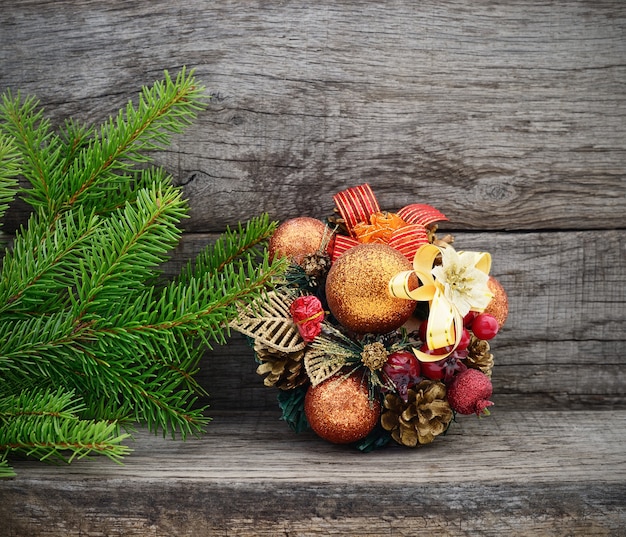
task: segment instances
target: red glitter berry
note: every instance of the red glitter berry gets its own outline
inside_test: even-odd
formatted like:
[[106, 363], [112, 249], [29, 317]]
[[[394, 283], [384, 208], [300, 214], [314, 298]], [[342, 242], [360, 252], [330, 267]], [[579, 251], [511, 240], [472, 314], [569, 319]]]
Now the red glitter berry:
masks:
[[457, 375], [449, 386], [447, 394], [450, 406], [457, 412], [461, 414], [470, 414], [475, 413], [480, 416], [482, 414], [488, 414], [487, 407], [492, 406], [494, 403], [488, 400], [491, 396], [493, 390], [491, 380], [483, 373], [476, 369], [467, 369]]

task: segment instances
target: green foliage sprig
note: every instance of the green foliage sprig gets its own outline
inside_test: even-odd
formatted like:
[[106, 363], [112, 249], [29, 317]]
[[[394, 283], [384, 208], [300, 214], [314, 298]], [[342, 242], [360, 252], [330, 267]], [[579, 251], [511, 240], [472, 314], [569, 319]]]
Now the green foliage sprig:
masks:
[[[5, 247], [0, 272], [0, 477], [14, 475], [7, 458], [14, 451], [41, 459], [73, 460], [96, 452], [117, 461], [130, 451], [124, 443], [135, 422], [146, 424], [151, 431], [183, 437], [203, 431], [209, 420], [196, 402], [203, 390], [193, 378], [204, 350], [213, 342], [224, 343], [228, 324], [239, 308], [257, 299], [285, 269], [284, 261], [269, 262], [264, 245], [277, 226], [265, 214], [229, 230], [188, 264], [178, 277], [166, 282], [159, 269], [181, 237], [180, 221], [188, 216], [186, 200], [164, 170], [151, 166], [148, 153], [168, 146], [172, 135], [182, 132], [203, 108], [204, 88], [198, 85], [193, 74], [183, 69], [174, 79], [165, 72], [164, 80], [142, 90], [136, 105], [131, 102], [98, 130], [68, 120], [57, 134], [34, 98], [4, 93], [0, 107], [0, 218], [17, 193], [34, 209], [27, 223], [14, 234], [11, 247]], [[18, 188], [18, 175], [25, 179], [29, 187]]]

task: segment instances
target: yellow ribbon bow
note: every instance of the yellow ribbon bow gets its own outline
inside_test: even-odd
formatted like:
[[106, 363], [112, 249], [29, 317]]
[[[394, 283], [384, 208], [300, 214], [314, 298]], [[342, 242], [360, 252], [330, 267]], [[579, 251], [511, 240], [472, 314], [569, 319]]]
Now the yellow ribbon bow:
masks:
[[[456, 348], [461, 340], [463, 329], [463, 318], [470, 310], [483, 312], [493, 296], [487, 285], [491, 263], [491, 255], [485, 252], [457, 252], [450, 246], [442, 248], [429, 243], [421, 246], [417, 251], [413, 260], [413, 270], [401, 272], [393, 277], [389, 283], [389, 292], [394, 297], [418, 301], [430, 301], [426, 340], [427, 349], [439, 349], [452, 346], [450, 351], [444, 354], [431, 355], [416, 349], [412, 349], [420, 361], [428, 362], [439, 361], [450, 355]], [[409, 282], [414, 273], [422, 284], [416, 289], [410, 289]], [[442, 254], [442, 264], [432, 268], [438, 254]]]

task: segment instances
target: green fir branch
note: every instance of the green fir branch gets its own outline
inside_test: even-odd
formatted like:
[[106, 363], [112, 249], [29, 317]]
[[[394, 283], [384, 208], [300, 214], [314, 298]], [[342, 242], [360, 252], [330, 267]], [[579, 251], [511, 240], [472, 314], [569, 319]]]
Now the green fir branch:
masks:
[[119, 331], [116, 335], [107, 330], [99, 334], [90, 329], [93, 346], [87, 349], [94, 359], [76, 364], [83, 367], [80, 373], [72, 376], [68, 381], [80, 389], [89, 409], [99, 409], [91, 415], [102, 418], [115, 419], [127, 423], [135, 421], [145, 423], [153, 433], [159, 429], [175, 438], [177, 432], [183, 437], [203, 431], [209, 420], [203, 414], [204, 409], [194, 407], [198, 394], [204, 393], [193, 377], [204, 349], [196, 348], [192, 352], [185, 349], [185, 343], [164, 332], [150, 334]]
[[76, 459], [84, 458], [92, 453], [103, 455], [117, 462], [121, 461], [122, 457], [131, 452], [130, 448], [121, 444], [131, 436], [127, 433], [120, 433], [118, 424], [114, 422], [87, 420], [72, 418], [68, 419], [44, 414], [42, 415], [22, 415], [10, 420], [4, 420], [3, 426], [0, 432], [0, 451], [11, 452], [18, 451], [40, 460], [55, 459], [69, 463]]
[[203, 87], [196, 84], [193, 73], [183, 69], [174, 80], [166, 71], [164, 81], [157, 82], [151, 87], [143, 87], [137, 107], [131, 102], [113, 118], [103, 125], [98, 135], [91, 139], [88, 146], [79, 151], [74, 161], [67, 171], [66, 180], [59, 184], [54, 196], [55, 207], [59, 212], [80, 203], [98, 208], [104, 198], [117, 193], [121, 185], [129, 181], [133, 175], [131, 171], [136, 164], [148, 162], [147, 152], [164, 149], [171, 143], [171, 135], [180, 133], [191, 123], [202, 108]]
[[60, 130], [60, 137], [63, 143], [61, 170], [66, 173], [80, 151], [89, 146], [89, 139], [93, 136], [94, 132], [93, 127], [80, 123], [72, 118], [67, 118]]
[[[76, 458], [82, 458], [94, 453], [104, 455], [118, 463], [124, 455], [129, 453], [131, 449], [121, 444], [131, 436], [126, 433], [120, 433], [118, 424], [114, 422], [86, 420], [80, 418], [80, 414], [86, 407], [73, 392], [59, 388], [53, 391], [49, 389], [33, 389], [0, 398], [0, 460], [5, 461], [9, 453], [18, 451], [42, 460], [53, 459], [69, 462]], [[0, 467], [0, 476], [7, 477], [11, 469], [6, 461], [4, 467]]]
[[191, 280], [200, 278], [206, 274], [215, 274], [221, 271], [228, 265], [243, 258], [259, 259], [264, 253], [264, 247], [277, 227], [277, 222], [270, 220], [269, 215], [264, 214], [251, 219], [244, 224], [239, 223], [236, 229], [227, 228], [225, 232], [217, 239], [213, 245], [209, 245], [197, 255], [195, 259], [188, 262], [181, 272], [179, 282], [187, 282]]
[[194, 119], [203, 106], [203, 88], [196, 83], [193, 73], [183, 70], [173, 79], [166, 72], [164, 80], [142, 90], [136, 105], [129, 103], [119, 114], [98, 129], [68, 120], [56, 135], [35, 99], [4, 94], [0, 108], [0, 205], [10, 203], [16, 175], [21, 173], [31, 185], [22, 194], [34, 209], [26, 225], [17, 230], [11, 248], [6, 250], [0, 272], [0, 477], [13, 475], [8, 456], [16, 452], [37, 458], [70, 461], [96, 452], [117, 460], [127, 453], [121, 428], [128, 430], [137, 422], [174, 437], [202, 433], [209, 421], [197, 398], [207, 393], [195, 378], [203, 352], [214, 343], [224, 343], [231, 318], [281, 280], [288, 264], [283, 258], [270, 262], [265, 246], [276, 226], [265, 214], [227, 231], [212, 245], [208, 246], [173, 281], [164, 281], [159, 270], [181, 238], [180, 222], [187, 217], [187, 203], [164, 169], [150, 167], [147, 152], [163, 148]]
[[7, 397], [0, 398], [0, 422], [4, 422], [22, 416], [43, 416], [56, 417], [66, 419], [77, 419], [80, 412], [84, 411], [85, 407], [84, 403], [77, 400], [74, 391], [67, 391], [62, 388], [58, 388], [55, 390], [25, 390]]
[[10, 204], [13, 200], [17, 191], [18, 183], [15, 177], [19, 174], [20, 168], [20, 154], [17, 150], [13, 139], [0, 133], [0, 219], [3, 217]]
[[65, 375], [68, 362], [72, 361], [75, 354], [82, 354], [82, 350], [76, 343], [74, 331], [74, 318], [70, 313], [62, 311], [49, 315], [28, 316], [21, 318], [10, 318], [3, 316], [0, 326], [0, 374], [5, 380], [9, 378], [20, 379], [37, 378], [40, 382], [44, 379], [61, 380]]
[[75, 284], [75, 271], [84, 255], [84, 251], [98, 226], [98, 217], [92, 214], [87, 215], [80, 209], [64, 214], [54, 226], [50, 226], [41, 211], [32, 215], [26, 227], [20, 230], [14, 240], [13, 248], [6, 252], [2, 265], [0, 284], [0, 312], [49, 312], [68, 301], [59, 295], [67, 295], [67, 290]]
[[20, 93], [14, 96], [8, 89], [3, 95], [0, 105], [0, 127], [8, 135], [12, 137], [23, 161], [21, 173], [30, 182], [31, 188], [24, 192], [25, 198], [32, 206], [49, 209], [53, 194], [51, 190], [50, 183], [54, 181], [59, 182], [59, 173], [58, 164], [62, 151], [62, 144], [58, 136], [52, 132], [50, 121], [44, 116], [38, 100], [31, 95], [23, 100]]
[[9, 464], [8, 460], [6, 458], [8, 454], [5, 452], [4, 454], [0, 454], [0, 479], [11, 478], [15, 477], [17, 475], [13, 469]]
[[97, 313], [100, 303], [108, 304], [135, 289], [143, 290], [143, 283], [148, 282], [156, 276], [156, 268], [167, 259], [167, 255], [178, 243], [182, 233], [178, 225], [186, 215], [186, 204], [182, 197], [181, 191], [171, 186], [163, 187], [157, 177], [150, 188], [138, 192], [136, 201], [125, 206], [103, 222], [94, 236], [87, 256], [82, 265], [80, 286], [77, 291], [78, 298], [87, 308], [79, 314], [80, 318], [88, 311]]

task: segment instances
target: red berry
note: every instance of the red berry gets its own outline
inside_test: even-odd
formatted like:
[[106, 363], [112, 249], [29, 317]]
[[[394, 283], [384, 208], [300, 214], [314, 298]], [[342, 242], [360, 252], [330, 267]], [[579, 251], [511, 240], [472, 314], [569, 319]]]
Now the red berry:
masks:
[[461, 338], [458, 345], [457, 346], [456, 350], [459, 351], [466, 350], [469, 345], [471, 336], [470, 335], [469, 331], [465, 328], [463, 328], [463, 330]]
[[420, 351], [421, 351], [429, 355], [441, 355], [449, 353], [452, 351], [452, 346], [448, 346], [435, 349], [429, 349], [427, 343], [423, 343], [421, 347], [420, 346]]
[[418, 330], [418, 334], [421, 341], [424, 342], [426, 341], [427, 333], [427, 321], [425, 320], [421, 322], [421, 323]]
[[465, 316], [463, 319], [463, 323], [466, 328], [471, 328], [474, 320], [479, 314], [478, 312], [470, 310]]
[[387, 372], [401, 372], [414, 377], [418, 377], [420, 373], [420, 363], [412, 352], [406, 351], [397, 351], [390, 354], [383, 368]]
[[[421, 361], [421, 371], [424, 376], [432, 380], [442, 380], [445, 375], [446, 358], [438, 361], [430, 362]], [[423, 346], [420, 350], [428, 354], [436, 354], [434, 351], [428, 349]], [[437, 349], [439, 351], [442, 349]], [[442, 354], [441, 352], [437, 353]]]
[[477, 338], [485, 340], [489, 340], [496, 336], [500, 327], [497, 320], [493, 315], [486, 313], [482, 313], [475, 318], [472, 324], [472, 330]]

